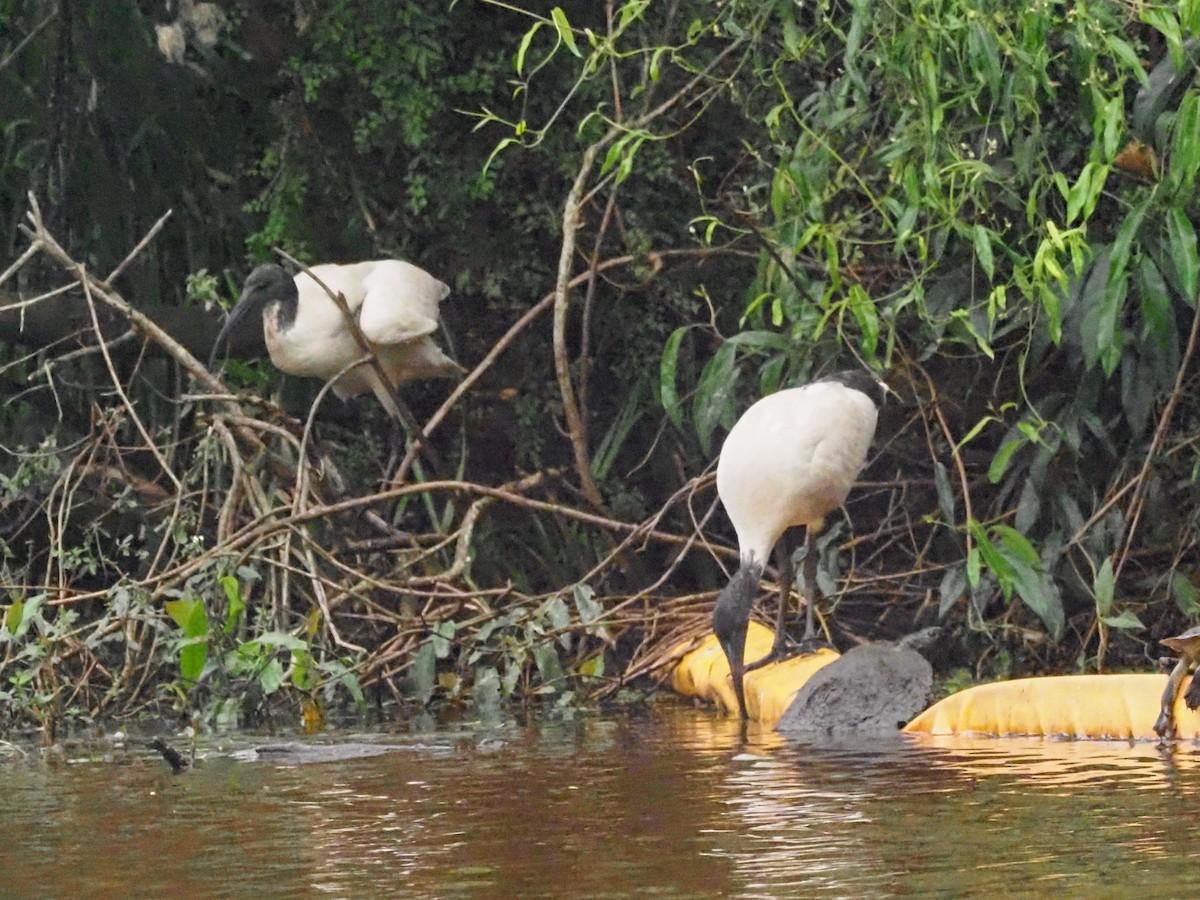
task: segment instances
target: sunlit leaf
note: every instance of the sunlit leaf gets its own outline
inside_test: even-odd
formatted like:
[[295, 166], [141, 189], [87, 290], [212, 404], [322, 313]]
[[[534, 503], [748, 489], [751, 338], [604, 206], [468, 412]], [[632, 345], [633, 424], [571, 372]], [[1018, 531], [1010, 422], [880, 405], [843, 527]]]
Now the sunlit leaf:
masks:
[[290, 677], [293, 685], [303, 691], [309, 691], [316, 686], [316, 674], [314, 670], [312, 657], [308, 651], [294, 651], [292, 655], [292, 663]]
[[238, 579], [232, 576], [224, 576], [219, 580], [226, 596], [228, 603], [224, 628], [225, 634], [231, 634], [245, 611], [245, 601], [242, 596]]
[[259, 673], [259, 683], [264, 695], [270, 696], [282, 685], [284, 674], [282, 664], [278, 658], [272, 657]]
[[22, 621], [25, 605], [24, 601], [20, 599], [16, 599], [6, 610], [4, 616], [4, 626], [11, 635], [15, 635]]
[[538, 30], [545, 24], [544, 21], [539, 20], [527, 31], [520, 42], [516, 56], [515, 67], [517, 73], [521, 74], [523, 71], [525, 57], [531, 43]]
[[576, 45], [575, 38], [566, 15], [560, 7], [556, 7], [551, 10], [551, 17], [554, 25], [560, 37], [571, 53], [578, 57], [582, 57], [581, 53]]
[[1021, 438], [1014, 438], [1001, 446], [994, 456], [988, 471], [988, 478], [991, 483], [996, 484], [1003, 478], [1013, 455], [1026, 442]]
[[577, 671], [581, 676], [593, 678], [599, 678], [603, 677], [605, 669], [603, 653], [599, 653], [584, 662], [579, 666]]
[[180, 649], [180, 673], [183, 681], [194, 683], [198, 682], [204, 670], [207, 661], [209, 648], [206, 636], [194, 636], [185, 640]]

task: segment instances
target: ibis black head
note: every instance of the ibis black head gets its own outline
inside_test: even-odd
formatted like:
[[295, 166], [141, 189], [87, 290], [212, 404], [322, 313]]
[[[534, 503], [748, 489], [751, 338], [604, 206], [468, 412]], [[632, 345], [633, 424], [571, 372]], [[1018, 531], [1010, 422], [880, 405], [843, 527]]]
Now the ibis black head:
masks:
[[294, 279], [280, 265], [264, 264], [255, 268], [245, 281], [241, 297], [238, 302], [230, 311], [225, 322], [214, 343], [209, 362], [209, 368], [213, 369], [220, 351], [226, 344], [229, 336], [242, 327], [251, 328], [261, 328], [259, 321], [264, 310], [273, 303], [281, 303], [280, 320], [284, 327], [290, 325], [294, 318], [298, 300], [298, 293]]
[[744, 694], [743, 682], [745, 671], [744, 656], [750, 613], [762, 570], [761, 565], [744, 561], [741, 566], [718, 596], [713, 612], [713, 628], [729, 664], [732, 681], [742, 719], [748, 718]]
[[876, 407], [882, 406], [886, 395], [894, 392], [881, 380], [865, 370], [859, 369], [838, 372], [820, 379], [819, 381], [840, 383], [864, 394], [872, 400]]

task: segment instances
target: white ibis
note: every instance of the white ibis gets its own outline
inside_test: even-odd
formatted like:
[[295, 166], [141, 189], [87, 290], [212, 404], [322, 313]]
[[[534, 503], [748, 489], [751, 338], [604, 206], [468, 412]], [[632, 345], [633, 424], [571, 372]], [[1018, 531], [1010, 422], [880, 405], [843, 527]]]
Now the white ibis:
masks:
[[[449, 287], [420, 268], [396, 259], [346, 264], [324, 264], [311, 267], [311, 272], [333, 291], [342, 294], [393, 387], [410, 380], [446, 376], [461, 372], [461, 368], [441, 352], [430, 336], [438, 327], [438, 305], [449, 293]], [[292, 277], [278, 265], [268, 264], [255, 267], [245, 282], [241, 298], [231, 311], [216, 339], [209, 362], [211, 370], [229, 335], [250, 316], [261, 315], [264, 339], [273, 365], [287, 374], [329, 379], [365, 354], [339, 308], [321, 286], [304, 272]], [[383, 383], [374, 367], [364, 364], [342, 375], [332, 389], [343, 400], [372, 390], [387, 410], [395, 410], [391, 388]]]
[[[862, 468], [876, 428], [878, 410], [889, 388], [881, 381], [862, 371], [843, 371], [801, 387], [783, 390], [759, 400], [738, 420], [724, 442], [717, 469], [717, 490], [738, 537], [740, 565], [717, 599], [713, 614], [713, 628], [728, 660], [742, 719], [747, 717], [743, 686], [743, 673], [786, 655], [788, 643], [784, 626], [794, 573], [790, 543], [781, 539], [789, 527], [805, 525], [807, 546], [804, 568], [807, 608], [805, 640], [813, 639], [817, 560], [816, 535], [823, 527], [825, 517], [843, 503]], [[749, 616], [767, 557], [774, 547], [780, 576], [779, 617], [772, 651], [748, 667], [743, 660]]]

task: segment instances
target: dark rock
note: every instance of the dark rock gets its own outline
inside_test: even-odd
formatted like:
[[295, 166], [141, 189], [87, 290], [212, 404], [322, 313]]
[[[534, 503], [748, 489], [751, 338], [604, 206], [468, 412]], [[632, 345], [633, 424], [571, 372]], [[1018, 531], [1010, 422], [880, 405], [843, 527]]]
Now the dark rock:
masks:
[[791, 736], [893, 735], [929, 704], [933, 675], [931, 665], [918, 653], [909, 647], [883, 643], [860, 645], [814, 674], [801, 689], [777, 725], [778, 732]]

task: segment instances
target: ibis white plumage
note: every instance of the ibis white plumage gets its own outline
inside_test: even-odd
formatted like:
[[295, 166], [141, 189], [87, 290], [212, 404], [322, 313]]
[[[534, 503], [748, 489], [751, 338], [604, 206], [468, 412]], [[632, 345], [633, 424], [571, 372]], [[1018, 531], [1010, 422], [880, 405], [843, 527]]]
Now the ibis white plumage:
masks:
[[[406, 381], [452, 375], [462, 370], [437, 347], [430, 335], [438, 328], [439, 305], [449, 293], [448, 286], [417, 266], [398, 260], [382, 260], [349, 264], [324, 264], [311, 267], [310, 271], [334, 292], [341, 293], [392, 386], [385, 385], [374, 367], [364, 364], [341, 375], [332, 391], [345, 400], [372, 390], [389, 411], [393, 388]], [[279, 265], [268, 264], [255, 267], [246, 281], [241, 298], [232, 309], [213, 346], [209, 364], [212, 369], [231, 332], [256, 315], [261, 315], [264, 339], [273, 365], [289, 375], [330, 379], [365, 354], [342, 313], [322, 286], [302, 271], [293, 278]]]
[[[828, 514], [842, 505], [862, 468], [876, 429], [878, 410], [888, 389], [884, 383], [863, 371], [844, 371], [801, 387], [778, 391], [754, 403], [736, 423], [722, 446], [717, 472], [718, 493], [738, 536], [740, 567], [717, 598], [713, 614], [714, 629], [728, 660], [742, 718], [747, 718], [742, 681], [745, 672], [786, 654], [785, 617], [794, 574], [791, 549], [783, 538], [788, 528], [804, 525], [806, 530], [807, 552], [804, 565], [807, 608], [806, 639], [814, 636], [813, 610], [816, 591], [817, 550], [814, 541]], [[774, 548], [780, 575], [780, 610], [774, 645], [767, 657], [747, 666], [743, 658], [751, 609], [767, 557]]]

